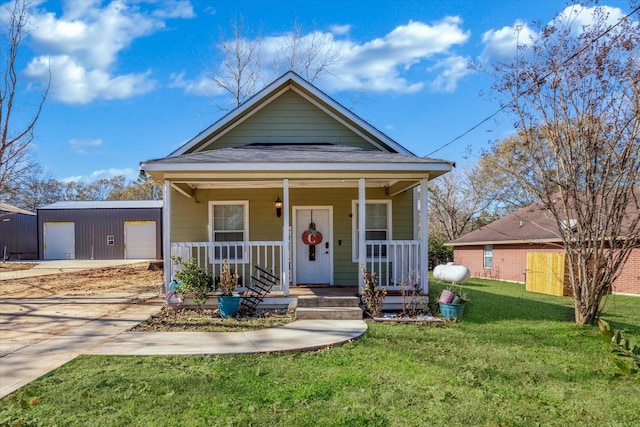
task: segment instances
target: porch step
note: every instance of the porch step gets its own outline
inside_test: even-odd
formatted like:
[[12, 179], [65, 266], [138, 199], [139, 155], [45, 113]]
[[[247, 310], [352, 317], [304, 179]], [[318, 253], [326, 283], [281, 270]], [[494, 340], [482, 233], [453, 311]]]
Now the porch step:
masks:
[[307, 296], [299, 296], [296, 312], [296, 320], [362, 320], [363, 316], [362, 310], [359, 306], [359, 298], [355, 297], [329, 297]]
[[363, 311], [358, 307], [315, 307], [313, 308], [301, 307], [296, 308], [296, 320], [363, 320]]
[[298, 296], [298, 307], [308, 308], [319, 307], [359, 307], [359, 298], [354, 296], [349, 297], [331, 296]]

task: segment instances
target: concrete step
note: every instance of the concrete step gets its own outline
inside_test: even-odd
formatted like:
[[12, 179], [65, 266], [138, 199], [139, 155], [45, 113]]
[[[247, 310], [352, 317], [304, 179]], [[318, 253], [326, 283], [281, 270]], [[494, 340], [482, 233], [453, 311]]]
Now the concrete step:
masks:
[[298, 299], [298, 307], [310, 308], [315, 307], [359, 307], [359, 298], [354, 296], [350, 297], [328, 296], [300, 296]]
[[296, 310], [296, 320], [363, 320], [363, 311], [358, 307], [299, 307]]

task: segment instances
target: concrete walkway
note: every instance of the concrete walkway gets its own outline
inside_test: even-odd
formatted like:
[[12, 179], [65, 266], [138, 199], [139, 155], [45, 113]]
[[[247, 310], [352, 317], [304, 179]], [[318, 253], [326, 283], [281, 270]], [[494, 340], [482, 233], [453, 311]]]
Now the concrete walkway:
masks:
[[295, 321], [284, 326], [256, 331], [212, 333], [188, 332], [157, 332], [153, 333], [127, 332], [130, 328], [147, 319], [159, 310], [161, 304], [157, 301], [152, 303], [138, 304], [72, 329], [66, 334], [30, 345], [0, 358], [0, 399], [82, 354], [131, 355], [186, 355], [258, 353], [273, 352], [307, 351], [345, 343], [360, 337], [366, 332], [367, 326], [364, 321], [318, 320]]

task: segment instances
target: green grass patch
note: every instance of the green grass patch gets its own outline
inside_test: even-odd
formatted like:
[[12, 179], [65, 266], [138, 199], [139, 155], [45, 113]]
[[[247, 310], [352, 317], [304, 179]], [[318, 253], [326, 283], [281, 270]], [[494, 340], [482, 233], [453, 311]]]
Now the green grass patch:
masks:
[[[607, 425], [640, 426], [640, 380], [621, 375], [602, 346], [597, 328], [575, 326], [570, 298], [525, 293], [523, 285], [476, 279], [464, 285], [471, 297], [462, 321], [441, 328], [413, 325], [372, 323], [362, 339], [344, 346], [311, 353], [302, 353], [214, 356], [124, 357], [82, 356], [0, 401], [0, 422], [10, 423], [22, 419], [25, 425], [103, 426], [124, 425], [166, 426], [234, 425], [341, 426], [472, 425]], [[636, 342], [640, 337], [640, 298], [610, 296], [604, 316]], [[432, 283], [432, 295], [437, 295], [442, 284]]]

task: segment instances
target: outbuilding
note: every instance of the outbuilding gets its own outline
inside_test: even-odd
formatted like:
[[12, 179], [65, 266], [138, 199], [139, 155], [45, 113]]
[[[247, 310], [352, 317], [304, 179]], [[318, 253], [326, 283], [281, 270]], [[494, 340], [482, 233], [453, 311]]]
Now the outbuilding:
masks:
[[5, 260], [32, 260], [37, 259], [38, 254], [37, 243], [37, 218], [35, 213], [9, 205], [10, 204], [0, 203], [0, 259]]
[[65, 201], [55, 203], [38, 209], [39, 258], [43, 260], [68, 259], [162, 259], [162, 201]]

